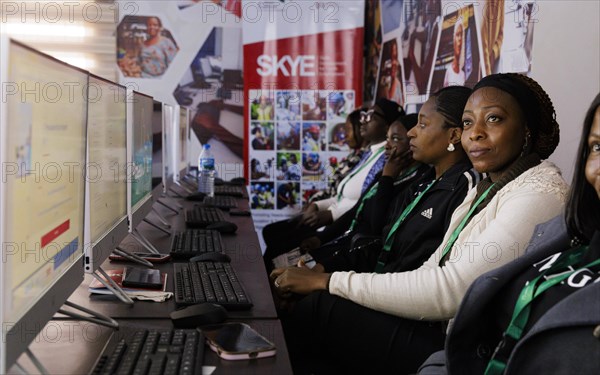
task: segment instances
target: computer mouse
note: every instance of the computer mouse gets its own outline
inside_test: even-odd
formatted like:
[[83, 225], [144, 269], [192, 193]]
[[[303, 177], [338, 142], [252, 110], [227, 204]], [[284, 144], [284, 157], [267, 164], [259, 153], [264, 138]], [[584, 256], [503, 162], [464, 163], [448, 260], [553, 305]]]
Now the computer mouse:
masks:
[[207, 252], [193, 257], [188, 260], [191, 262], [210, 262], [208, 261], [217, 262], [231, 262], [231, 258], [226, 254], [218, 252]]
[[235, 223], [224, 221], [218, 221], [220, 222], [215, 222], [205, 227], [207, 228], [204, 229], [210, 229], [219, 231], [221, 233], [226, 234], [235, 233], [238, 227]]
[[195, 192], [185, 197], [186, 200], [193, 201], [203, 201], [206, 196], [206, 194], [201, 192]]
[[171, 312], [170, 314], [173, 324], [176, 328], [193, 328], [204, 325], [221, 323], [227, 319], [228, 315], [226, 309], [220, 305], [209, 303], [202, 303], [200, 304], [192, 305], [182, 309]]

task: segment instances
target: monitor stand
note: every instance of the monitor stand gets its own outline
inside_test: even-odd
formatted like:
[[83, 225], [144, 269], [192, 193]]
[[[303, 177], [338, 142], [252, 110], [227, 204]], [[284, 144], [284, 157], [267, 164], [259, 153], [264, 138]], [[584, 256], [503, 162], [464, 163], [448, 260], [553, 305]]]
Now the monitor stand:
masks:
[[[73, 311], [69, 311], [62, 308], [56, 312], [71, 318], [78, 320], [86, 321], [105, 326], [110, 328], [117, 329], [120, 327], [117, 321], [107, 316], [89, 309], [77, 304], [73, 303], [69, 301], [65, 301], [65, 305], [77, 310], [84, 312], [92, 316], [83, 315]], [[130, 302], [125, 302], [129, 304], [134, 303], [129, 296], [127, 296], [123, 290], [115, 284], [116, 288], [118, 288]], [[59, 319], [60, 318], [54, 317], [53, 320]], [[102, 282], [106, 280], [101, 280]], [[94, 275], [96, 277], [95, 272]], [[107, 285], [103, 283], [105, 286]]]
[[[29, 348], [26, 348], [24, 352], [24, 353], [30, 360], [35, 367], [42, 375], [46, 375], [50, 374], [45, 368], [42, 364], [37, 358], [31, 351]], [[17, 362], [13, 365], [20, 371], [21, 374], [28, 374], [28, 371]]]
[[170, 228], [171, 228], [171, 225], [167, 222], [166, 218], [163, 217], [153, 206], [152, 209], [152, 210], [158, 218], [162, 225], [163, 224], [165, 227]]
[[175, 205], [178, 209], [172, 207], [172, 206], [165, 202], [159, 198], [156, 202], [160, 204], [173, 212], [173, 213], [178, 214], [180, 214], [179, 213], [178, 208], [179, 210], [184, 209], [182, 208], [184, 207], [177, 203], [175, 203]]
[[144, 222], [161, 231], [169, 236], [172, 234], [169, 230], [163, 228], [146, 218], [144, 218], [143, 221]]
[[[140, 243], [147, 250], [152, 253], [157, 254], [161, 254], [149, 241], [149, 240], [144, 237], [137, 229], [133, 229], [131, 233], [134, 239]], [[171, 233], [157, 226], [154, 226], [165, 232], [169, 233], [169, 236]]]

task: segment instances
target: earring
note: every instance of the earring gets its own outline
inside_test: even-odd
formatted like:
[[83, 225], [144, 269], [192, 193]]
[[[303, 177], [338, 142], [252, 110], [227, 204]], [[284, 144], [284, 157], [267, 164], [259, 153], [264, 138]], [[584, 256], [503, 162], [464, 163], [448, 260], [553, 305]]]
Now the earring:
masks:
[[524, 154], [527, 150], [529, 143], [530, 137], [531, 139], [531, 135], [532, 134], [528, 133], [526, 135], [524, 144], [522, 150], [522, 154]]
[[449, 143], [448, 148], [447, 146], [447, 151], [451, 152], [455, 151], [455, 147], [453, 143]]

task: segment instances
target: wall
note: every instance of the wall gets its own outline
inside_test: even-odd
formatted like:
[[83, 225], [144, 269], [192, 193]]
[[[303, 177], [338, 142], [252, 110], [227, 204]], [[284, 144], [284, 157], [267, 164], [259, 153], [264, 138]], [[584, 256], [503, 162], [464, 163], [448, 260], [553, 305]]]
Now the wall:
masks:
[[550, 159], [562, 169], [565, 179], [570, 182], [573, 173], [575, 153], [579, 143], [581, 127], [586, 110], [593, 99], [600, 91], [600, 2], [595, 0], [591, 1], [558, 1], [544, 0], [540, 4], [533, 45], [533, 62], [531, 77], [537, 80], [548, 93], [553, 101], [557, 114], [557, 119], [561, 127], [561, 139], [558, 148]]

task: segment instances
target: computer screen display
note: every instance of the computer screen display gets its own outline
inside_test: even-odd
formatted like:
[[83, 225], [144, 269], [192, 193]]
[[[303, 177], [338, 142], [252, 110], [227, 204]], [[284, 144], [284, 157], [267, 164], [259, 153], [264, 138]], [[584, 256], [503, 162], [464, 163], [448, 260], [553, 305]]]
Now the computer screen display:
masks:
[[89, 208], [91, 241], [95, 243], [119, 222], [127, 217], [126, 165], [127, 161], [126, 145], [126, 88], [90, 75], [88, 93], [89, 98], [88, 111], [88, 158], [87, 179], [89, 190]]
[[188, 164], [188, 143], [189, 121], [189, 112], [188, 108], [184, 107], [180, 107], [179, 116], [179, 123], [178, 154], [178, 168], [177, 172], [180, 172], [184, 170], [187, 172]]
[[134, 212], [151, 194], [152, 190], [152, 172], [153, 132], [152, 128], [153, 106], [153, 98], [134, 91], [132, 105], [133, 105], [132, 122], [132, 170], [130, 178], [131, 180], [131, 205]]
[[152, 189], [153, 189], [160, 185], [163, 181], [164, 167], [168, 167], [168, 163], [163, 163], [163, 147], [168, 146], [164, 141], [165, 135], [163, 131], [164, 127], [163, 123], [164, 119], [163, 112], [163, 105], [161, 102], [154, 100], [152, 120]]
[[0, 118], [0, 157], [3, 168], [3, 182], [0, 186], [0, 238], [3, 258], [0, 264], [2, 333], [0, 360], [0, 372], [4, 373], [51, 317], [83, 280], [82, 259], [84, 215], [84, 168], [86, 140], [87, 100], [84, 94], [88, 81], [87, 72], [75, 68], [25, 46], [0, 36], [0, 67], [3, 89]]
[[176, 139], [177, 129], [176, 118], [174, 117], [173, 106], [165, 103], [163, 106], [163, 125], [164, 123], [163, 132], [164, 136], [163, 140], [165, 147], [163, 147], [163, 160], [165, 160], [163, 167], [163, 183], [165, 192], [169, 189], [173, 182], [176, 163], [175, 162]]

